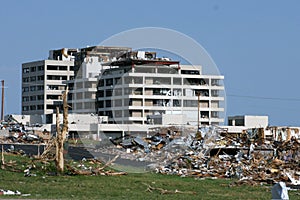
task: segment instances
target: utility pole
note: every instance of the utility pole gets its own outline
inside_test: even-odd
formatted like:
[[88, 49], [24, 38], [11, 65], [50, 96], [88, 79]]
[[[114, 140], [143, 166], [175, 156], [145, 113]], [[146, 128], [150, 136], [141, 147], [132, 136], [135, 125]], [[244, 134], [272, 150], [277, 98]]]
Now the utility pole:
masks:
[[203, 139], [202, 138], [201, 132], [199, 131], [200, 129], [200, 92], [201, 91], [197, 92], [198, 101], [197, 102], [198, 107], [197, 112], [197, 125], [198, 123], [197, 127], [196, 138], [199, 140]]
[[197, 114], [198, 118], [197, 122], [198, 124], [198, 128], [197, 133], [199, 131], [200, 127], [200, 92], [197, 93], [198, 99], [198, 116]]
[[1, 109], [1, 119], [3, 122], [4, 118], [4, 80], [1, 81], [2, 85], [2, 94]]

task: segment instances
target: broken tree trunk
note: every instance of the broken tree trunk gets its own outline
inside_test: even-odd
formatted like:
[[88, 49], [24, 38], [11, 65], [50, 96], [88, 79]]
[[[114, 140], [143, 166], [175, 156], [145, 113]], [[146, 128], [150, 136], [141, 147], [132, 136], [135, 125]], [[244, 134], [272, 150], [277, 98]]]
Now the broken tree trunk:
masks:
[[64, 171], [64, 142], [66, 138], [66, 135], [68, 131], [68, 107], [67, 100], [68, 88], [67, 88], [63, 95], [63, 126], [61, 130], [59, 119], [59, 109], [57, 106], [56, 111], [56, 128], [57, 132], [56, 143], [56, 159], [55, 157], [57, 171], [61, 173]]
[[4, 153], [4, 149], [2, 144], [1, 158], [1, 168], [4, 169], [5, 168], [5, 164]]
[[68, 133], [68, 106], [67, 101], [68, 89], [68, 87], [63, 95], [63, 128], [62, 133], [63, 131], [62, 137], [63, 135], [63, 140], [67, 139], [66, 138], [66, 134]]

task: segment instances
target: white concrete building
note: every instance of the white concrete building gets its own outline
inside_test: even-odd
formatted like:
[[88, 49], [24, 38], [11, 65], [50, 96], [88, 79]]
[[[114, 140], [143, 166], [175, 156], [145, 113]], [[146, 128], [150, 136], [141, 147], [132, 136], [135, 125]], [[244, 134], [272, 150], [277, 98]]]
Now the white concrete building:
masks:
[[[139, 51], [137, 52], [129, 52], [120, 57], [116, 61], [108, 63], [109, 69], [103, 69], [99, 81], [97, 96], [98, 114], [102, 116], [107, 114], [110, 123], [125, 124], [162, 124], [162, 121], [172, 124], [190, 124], [197, 125], [199, 116], [200, 125], [218, 125], [224, 122], [222, 115], [224, 108], [222, 105], [224, 98], [222, 95], [224, 88], [222, 84], [223, 76], [217, 75], [206, 75], [202, 74], [201, 66], [180, 65], [178, 61], [172, 61], [166, 58], [156, 58], [156, 52], [147, 52]], [[199, 95], [199, 107], [200, 111], [198, 114], [198, 93]], [[162, 120], [163, 115], [169, 119]], [[173, 123], [172, 121], [169, 115], [173, 115]]]
[[74, 78], [74, 56], [71, 55], [76, 52], [76, 49], [68, 49], [63, 49], [50, 51], [49, 59], [45, 60], [35, 61], [22, 64], [22, 114], [25, 115], [36, 114], [40, 115], [53, 113], [57, 106], [61, 105], [62, 101], [61, 95], [64, 90], [66, 85], [63, 82]]

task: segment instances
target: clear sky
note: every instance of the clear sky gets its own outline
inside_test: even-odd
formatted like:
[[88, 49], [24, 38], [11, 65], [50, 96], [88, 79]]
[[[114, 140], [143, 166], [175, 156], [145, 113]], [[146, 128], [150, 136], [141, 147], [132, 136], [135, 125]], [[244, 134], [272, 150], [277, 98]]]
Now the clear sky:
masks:
[[77, 48], [96, 45], [105, 39], [112, 35], [129, 29], [141, 27], [160, 27], [173, 29], [192, 37], [206, 49], [216, 63], [220, 71], [225, 77], [225, 84], [227, 96], [227, 115], [251, 114], [256, 115], [269, 115], [270, 125], [289, 125], [300, 126], [300, 91], [299, 87], [300, 63], [300, 1], [252, 0], [246, 1], [234, 0], [219, 1], [215, 0], [159, 1], [143, 1], [139, 0], [119, 1], [112, 0], [106, 1], [89, 0], [85, 1], [52, 0], [50, 1], [30, 0], [23, 1], [19, 0], [1, 0], [0, 5], [0, 80], [4, 79], [6, 82], [5, 113], [21, 113], [21, 63], [48, 58], [48, 50], [66, 47], [73, 47]]

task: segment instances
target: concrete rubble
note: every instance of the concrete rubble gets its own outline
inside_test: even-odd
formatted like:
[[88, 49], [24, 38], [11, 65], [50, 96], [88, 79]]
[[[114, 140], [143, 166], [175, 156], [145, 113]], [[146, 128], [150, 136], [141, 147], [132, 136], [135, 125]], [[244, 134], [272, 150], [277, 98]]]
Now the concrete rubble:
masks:
[[[99, 150], [109, 153], [113, 152], [123, 158], [140, 161], [144, 161], [150, 163], [147, 168], [162, 174], [167, 174], [178, 175], [184, 177], [207, 178], [237, 178], [233, 185], [248, 184], [254, 185], [261, 184], [273, 184], [279, 182], [286, 182], [287, 186], [298, 188], [300, 187], [300, 167], [299, 163], [300, 155], [300, 141], [299, 132], [290, 128], [284, 128], [272, 127], [265, 130], [261, 129], [250, 129], [238, 135], [228, 134], [225, 129], [213, 126], [206, 126], [199, 129], [198, 133], [190, 134], [183, 136], [175, 131], [171, 131], [172, 134], [156, 134], [145, 138], [129, 136], [112, 140], [110, 141], [119, 148], [112, 147]], [[273, 137], [268, 137], [271, 133]]]

